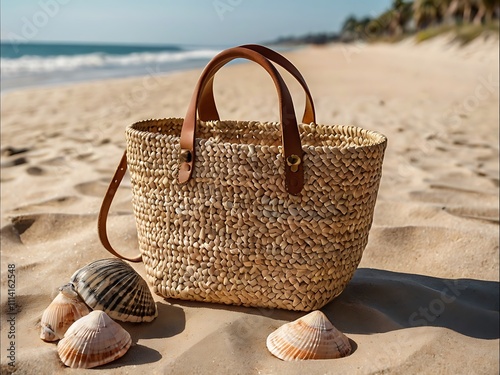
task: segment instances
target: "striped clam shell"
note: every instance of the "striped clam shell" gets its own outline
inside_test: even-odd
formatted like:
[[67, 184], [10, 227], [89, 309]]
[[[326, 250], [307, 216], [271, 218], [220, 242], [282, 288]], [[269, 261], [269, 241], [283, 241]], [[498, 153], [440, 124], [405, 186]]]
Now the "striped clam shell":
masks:
[[151, 322], [157, 315], [157, 308], [149, 288], [145, 280], [128, 264], [120, 259], [113, 258], [98, 260], [93, 262], [76, 271], [72, 276], [70, 282], [74, 285], [75, 289], [85, 302], [89, 306], [94, 310], [101, 310], [105, 312], [113, 319], [125, 322]]
[[317, 310], [310, 313], [292, 322], [285, 324], [269, 335], [266, 342], [268, 350], [275, 356], [286, 361], [292, 361], [314, 359], [329, 359], [345, 357], [351, 353], [351, 346], [348, 338], [341, 332], [334, 327], [328, 319], [321, 311]]
[[65, 365], [74, 368], [91, 368], [111, 362], [123, 356], [128, 350], [132, 343], [130, 334], [126, 331], [117, 323], [112, 320], [105, 312], [96, 310], [74, 322], [66, 332], [63, 339], [58, 342], [57, 349], [60, 358]]

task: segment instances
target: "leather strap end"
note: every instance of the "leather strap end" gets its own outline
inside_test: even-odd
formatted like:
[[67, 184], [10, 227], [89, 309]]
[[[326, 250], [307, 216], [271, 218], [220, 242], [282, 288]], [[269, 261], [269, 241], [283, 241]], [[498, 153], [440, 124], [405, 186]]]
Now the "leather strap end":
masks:
[[299, 155], [292, 154], [286, 158], [285, 173], [285, 181], [286, 189], [290, 194], [295, 196], [299, 196], [304, 186], [304, 171], [302, 159], [303, 159], [303, 153], [299, 153]]
[[193, 162], [189, 163], [188, 162], [184, 162], [180, 164], [178, 179], [179, 184], [185, 184], [190, 179], [192, 172], [193, 166]]
[[291, 175], [287, 174], [286, 179], [286, 188], [288, 193], [295, 196], [300, 196], [304, 185], [302, 180], [301, 179], [303, 168], [300, 168], [298, 172], [293, 173], [299, 175], [295, 177], [291, 177], [289, 176]]
[[185, 184], [191, 177], [194, 165], [194, 150], [186, 149], [181, 149], [179, 160], [180, 161], [179, 170], [178, 180], [179, 184]]

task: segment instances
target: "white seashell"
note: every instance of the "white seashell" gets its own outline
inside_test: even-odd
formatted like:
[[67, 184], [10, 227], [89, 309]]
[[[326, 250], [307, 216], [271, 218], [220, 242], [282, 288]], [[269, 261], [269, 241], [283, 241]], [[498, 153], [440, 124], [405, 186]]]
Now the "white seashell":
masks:
[[61, 360], [67, 366], [74, 368], [90, 368], [102, 365], [113, 361], [123, 356], [127, 351], [131, 345], [132, 341], [129, 333], [122, 328], [119, 324], [115, 322], [103, 311], [95, 310], [86, 316], [73, 323], [57, 346], [57, 350]]
[[310, 313], [292, 322], [285, 324], [269, 335], [266, 342], [268, 350], [275, 356], [286, 361], [317, 359], [330, 359], [344, 357], [351, 353], [351, 346], [347, 337], [333, 326], [326, 316], [321, 311], [317, 310]]
[[146, 282], [129, 264], [119, 259], [113, 258], [95, 261], [80, 269], [73, 274], [70, 281], [74, 285], [75, 289], [88, 306], [95, 310], [100, 310], [104, 311], [113, 319], [125, 322], [151, 322], [157, 315], [157, 308], [152, 295]]
[[59, 293], [47, 308], [43, 312], [41, 320], [41, 329], [40, 338], [46, 341], [55, 341], [61, 339], [69, 327], [78, 319], [88, 314], [90, 310], [69, 283], [59, 289]]

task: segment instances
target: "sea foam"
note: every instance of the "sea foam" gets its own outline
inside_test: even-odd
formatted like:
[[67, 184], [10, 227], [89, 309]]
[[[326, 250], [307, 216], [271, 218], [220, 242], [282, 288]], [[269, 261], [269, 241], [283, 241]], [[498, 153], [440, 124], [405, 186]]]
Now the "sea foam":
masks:
[[21, 74], [79, 70], [89, 68], [105, 68], [147, 65], [203, 59], [209, 59], [216, 55], [219, 51], [210, 49], [199, 49], [199, 50], [167, 52], [151, 52], [133, 53], [122, 55], [114, 55], [103, 53], [94, 53], [70, 56], [66, 55], [44, 57], [27, 55], [19, 58], [0, 58], [2, 77], [13, 77]]

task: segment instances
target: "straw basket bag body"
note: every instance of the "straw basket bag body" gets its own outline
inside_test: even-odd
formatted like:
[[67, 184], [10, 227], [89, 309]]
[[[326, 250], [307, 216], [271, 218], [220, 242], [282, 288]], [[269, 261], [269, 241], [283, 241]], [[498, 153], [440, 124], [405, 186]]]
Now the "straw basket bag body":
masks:
[[[114, 255], [133, 261], [143, 261], [154, 292], [164, 297], [229, 304], [308, 311], [320, 308], [342, 292], [358, 265], [367, 242], [380, 181], [386, 138], [378, 133], [351, 126], [327, 126], [316, 123], [312, 98], [303, 78], [294, 66], [281, 55], [262, 46], [248, 45], [226, 50], [217, 55], [205, 68], [196, 86], [185, 119], [174, 118], [142, 121], [129, 126], [126, 131], [127, 149], [104, 199], [98, 222], [101, 243]], [[235, 58], [244, 58], [258, 63], [271, 75], [278, 93], [280, 106], [280, 122], [234, 121], [220, 121], [213, 97], [213, 76], [220, 68]], [[106, 232], [107, 215], [115, 192], [128, 166], [131, 178], [134, 210], [141, 256], [127, 259], [110, 246]], [[291, 96], [281, 76], [270, 60], [282, 66], [296, 78], [305, 90], [307, 99], [303, 122], [297, 124]]]

